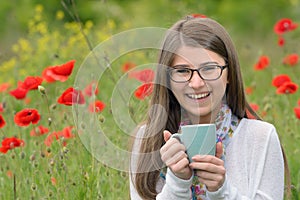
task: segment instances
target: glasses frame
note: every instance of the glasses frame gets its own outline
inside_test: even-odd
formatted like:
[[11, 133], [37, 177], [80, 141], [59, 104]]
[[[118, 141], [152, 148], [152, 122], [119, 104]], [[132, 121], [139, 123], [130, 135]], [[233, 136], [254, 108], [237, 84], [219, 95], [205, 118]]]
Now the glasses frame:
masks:
[[191, 71], [191, 75], [190, 78], [184, 81], [176, 81], [172, 79], [171, 72], [176, 69], [179, 69], [175, 67], [169, 67], [168, 72], [168, 74], [171, 80], [177, 83], [184, 83], [189, 82], [192, 78], [194, 74], [195, 70], [196, 71], [201, 79], [205, 81], [213, 81], [218, 79], [222, 76], [223, 70], [227, 68], [228, 66], [228, 64], [226, 64], [222, 66], [219, 65], [215, 65], [215, 67], [217, 67], [221, 69], [220, 75], [217, 78], [213, 79], [206, 79], [201, 76], [200, 71], [202, 69], [208, 66], [204, 66], [197, 69], [192, 69], [187, 67], [183, 69], [187, 69]]

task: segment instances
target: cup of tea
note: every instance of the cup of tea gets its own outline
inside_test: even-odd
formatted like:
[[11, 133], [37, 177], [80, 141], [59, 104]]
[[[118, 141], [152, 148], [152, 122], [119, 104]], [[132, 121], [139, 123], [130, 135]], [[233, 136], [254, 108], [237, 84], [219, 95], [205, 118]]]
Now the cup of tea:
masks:
[[197, 124], [195, 125], [189, 125], [181, 126], [181, 130], [180, 133], [178, 133], [172, 134], [171, 138], [175, 138], [179, 140], [186, 148], [186, 151], [190, 162], [192, 162], [192, 157], [199, 154], [200, 155], [215, 155], [216, 147], [216, 128], [215, 124]]

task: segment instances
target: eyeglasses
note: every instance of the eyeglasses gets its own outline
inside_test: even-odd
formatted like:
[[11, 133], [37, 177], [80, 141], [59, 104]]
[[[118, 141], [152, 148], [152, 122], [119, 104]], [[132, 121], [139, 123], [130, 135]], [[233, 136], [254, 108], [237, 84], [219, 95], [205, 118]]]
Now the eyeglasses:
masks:
[[203, 81], [204, 80], [210, 81], [219, 79], [221, 76], [223, 71], [227, 66], [227, 64], [223, 66], [221, 66], [214, 64], [210, 64], [197, 69], [195, 69], [187, 68], [185, 65], [181, 66], [169, 67], [168, 72], [170, 77], [172, 81], [179, 83], [182, 83], [190, 81], [194, 73], [194, 71], [196, 71]]

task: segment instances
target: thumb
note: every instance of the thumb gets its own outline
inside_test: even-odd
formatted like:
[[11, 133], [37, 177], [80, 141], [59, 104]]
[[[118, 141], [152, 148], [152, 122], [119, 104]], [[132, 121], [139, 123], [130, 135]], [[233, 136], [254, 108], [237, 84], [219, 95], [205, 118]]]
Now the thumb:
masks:
[[223, 153], [223, 147], [222, 142], [218, 142], [216, 145], [216, 157], [221, 158], [221, 157]]
[[166, 143], [170, 138], [172, 134], [168, 131], [166, 130], [165, 130], [164, 132], [163, 130], [163, 136]]

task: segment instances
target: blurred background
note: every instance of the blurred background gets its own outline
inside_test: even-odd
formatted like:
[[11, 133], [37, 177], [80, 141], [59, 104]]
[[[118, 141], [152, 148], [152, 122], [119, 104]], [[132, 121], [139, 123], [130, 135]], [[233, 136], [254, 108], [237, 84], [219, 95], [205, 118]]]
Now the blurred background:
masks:
[[[230, 0], [150, 0], [60, 0], [47, 1], [33, 0], [10, 0], [0, 2], [0, 83], [8, 83], [12, 85], [11, 89], [16, 87], [18, 80], [23, 80], [26, 76], [40, 73], [44, 67], [65, 62], [72, 59], [76, 59], [76, 70], [90, 50], [106, 39], [115, 34], [129, 29], [149, 26], [168, 28], [176, 21], [188, 14], [203, 14], [218, 21], [227, 29], [235, 44], [239, 55], [246, 88], [251, 89], [247, 97], [249, 102], [259, 105], [258, 113], [267, 121], [273, 123], [276, 127], [289, 161], [294, 192], [293, 198], [297, 200], [300, 189], [300, 129], [300, 120], [295, 117], [293, 110], [300, 98], [299, 92], [292, 95], [275, 95], [275, 89], [271, 84], [273, 76], [284, 73], [289, 74], [293, 81], [300, 85], [299, 75], [300, 67], [299, 63], [292, 68], [283, 66], [282, 59], [285, 55], [292, 53], [300, 54], [299, 46], [300, 42], [300, 33], [299, 29], [285, 35], [286, 42], [283, 47], [278, 47], [278, 37], [274, 32], [274, 26], [281, 18], [289, 18], [300, 25], [300, 0], [254, 0], [250, 1]], [[124, 186], [119, 186], [129, 179], [127, 175], [121, 174], [123, 181], [107, 181], [108, 176], [113, 179], [120, 179], [120, 173], [99, 165], [98, 175], [90, 179], [86, 186], [94, 187], [101, 178], [102, 184], [100, 194], [94, 191], [86, 192], [85, 188], [81, 188], [81, 193], [74, 197], [71, 192], [65, 196], [60, 196], [60, 190], [51, 189], [54, 196], [67, 199], [95, 197], [117, 199], [123, 199], [128, 197], [128, 183]], [[262, 55], [269, 55], [271, 62], [270, 67], [263, 71], [257, 71], [252, 68]], [[136, 61], [129, 57], [121, 58], [119, 65], [129, 60], [138, 64], [142, 64], [146, 57], [139, 57]], [[119, 196], [110, 192], [111, 185], [120, 187], [118, 191], [126, 193]], [[61, 92], [62, 86], [56, 84], [52, 90], [53, 94]], [[1, 94], [2, 101], [7, 100], [7, 94]], [[105, 95], [100, 97], [109, 103], [110, 99]], [[20, 108], [24, 105], [14, 102], [13, 106]], [[0, 160], [8, 162], [8, 158], [0, 156]], [[39, 167], [48, 166], [49, 159]], [[12, 187], [8, 184], [3, 184], [8, 190]], [[36, 197], [42, 197], [46, 195], [42, 192]], [[8, 131], [15, 130], [14, 128], [6, 128], [8, 136]], [[103, 88], [100, 93], [111, 90]], [[76, 172], [77, 165], [73, 163], [73, 168]], [[68, 83], [72, 84], [73, 76]], [[36, 182], [34, 176], [31, 181]], [[32, 94], [31, 98], [37, 98]], [[82, 37], [84, 32], [86, 38]], [[86, 178], [85, 174], [82, 179]], [[12, 194], [8, 192], [8, 196]]]
[[[274, 0], [271, 2], [267, 0], [240, 1], [236, 0], [226, 0], [200, 1], [187, 0], [183, 1], [177, 0], [155, 0], [151, 1], [143, 0], [90, 0], [86, 1], [80, 0], [47, 1], [31, 0], [12, 0], [8, 1], [1, 1], [0, 6], [0, 13], [1, 25], [0, 27], [1, 55], [8, 51], [11, 44], [15, 42], [18, 38], [27, 34], [28, 30], [28, 21], [34, 17], [34, 7], [38, 4], [43, 5], [45, 9], [43, 11], [48, 21], [50, 22], [49, 27], [62, 25], [62, 23], [54, 23], [57, 10], [62, 10], [65, 14], [64, 21], [70, 21], [74, 20], [72, 16], [69, 12], [76, 9], [82, 22], [91, 20], [99, 30], [107, 20], [113, 20], [117, 27], [123, 23], [129, 23], [130, 28], [136, 27], [151, 26], [168, 27], [176, 20], [190, 13], [197, 13], [204, 14], [217, 20], [226, 27], [235, 40], [241, 40], [245, 44], [253, 44], [253, 41], [264, 41], [269, 38], [276, 21], [282, 18], [292, 18], [296, 20], [300, 18], [300, 6], [299, 0]], [[76, 8], [73, 7], [72, 2], [76, 3]], [[65, 9], [67, 6], [70, 10]]]

